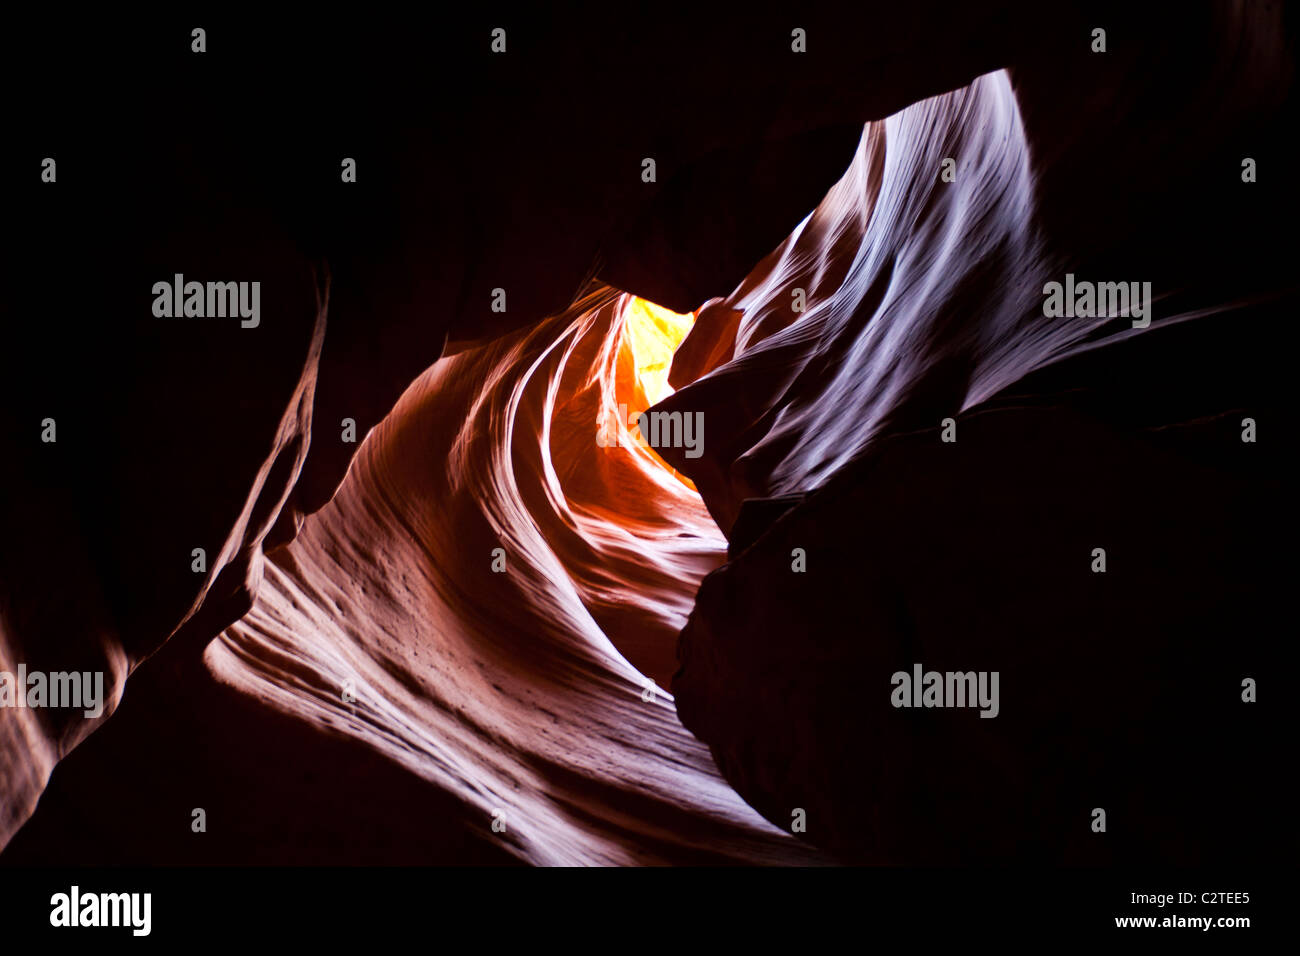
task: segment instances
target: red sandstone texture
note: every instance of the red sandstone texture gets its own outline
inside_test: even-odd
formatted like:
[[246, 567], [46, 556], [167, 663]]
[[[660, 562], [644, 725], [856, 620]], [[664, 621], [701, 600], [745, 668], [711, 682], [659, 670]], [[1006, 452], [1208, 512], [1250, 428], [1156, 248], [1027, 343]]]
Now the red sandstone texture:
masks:
[[500, 838], [524, 860], [545, 864], [666, 862], [679, 859], [796, 862], [816, 858], [758, 818], [718, 777], [706, 749], [680, 726], [666, 689], [676, 640], [701, 577], [722, 561], [726, 545], [695, 494], [642, 447], [598, 448], [592, 430], [616, 406], [619, 360], [628, 386], [630, 352], [620, 345], [622, 296], [600, 287], [583, 296], [572, 309], [535, 327], [442, 359], [414, 383], [384, 422], [368, 436], [334, 501], [306, 521], [297, 539], [269, 562], [253, 610], [209, 647], [206, 659], [219, 678], [321, 727], [356, 736], [456, 794], [478, 811], [485, 829], [499, 812], [506, 827]]
[[[1155, 20], [1139, 22], [1102, 71], [1061, 38], [1083, 22], [977, 17], [943, 41], [902, 30], [893, 42], [918, 54], [912, 69], [880, 51], [820, 107], [771, 117], [744, 101], [681, 116], [680, 175], [648, 201], [580, 166], [569, 190], [539, 179], [497, 197], [519, 228], [430, 253], [429, 224], [451, 221], [468, 237], [478, 210], [433, 189], [412, 199], [415, 238], [399, 255], [359, 254], [319, 267], [291, 241], [259, 240], [282, 282], [259, 363], [216, 339], [126, 403], [102, 390], [117, 419], [175, 415], [206, 439], [159, 451], [152, 431], [126, 452], [146, 464], [78, 489], [79, 459], [16, 465], [7, 499], [0, 668], [105, 669], [111, 705], [98, 723], [0, 711], [0, 843], [24, 824], [57, 763], [112, 714], [141, 667], [184, 674], [205, 701], [233, 688], [281, 728], [285, 718], [381, 757], [446, 798], [449, 821], [528, 863], [1108, 860], [1069, 835], [1074, 806], [1109, 801], [1143, 822], [1135, 857], [1197, 861], [1257, 845], [1247, 828], [1185, 831], [1202, 806], [1229, 798], [1191, 751], [1155, 749], [1194, 711], [1199, 743], [1227, 748], [1252, 738], [1251, 765], [1268, 769], [1267, 749], [1212, 681], [1266, 668], [1278, 573], [1264, 557], [1280, 490], [1268, 450], [1242, 460], [1238, 422], [1277, 409], [1280, 328], [1296, 297], [1284, 270], [1291, 247], [1260, 227], [1294, 195], [1285, 181], [1242, 195], [1240, 145], [1266, 156], [1293, 72], [1281, 11], [1210, 3], [1189, 16], [1172, 43]], [[623, 289], [680, 310], [704, 306], [671, 371], [677, 391], [658, 408], [705, 415], [704, 457], [662, 451], [700, 495], [645, 450], [597, 445], [604, 416], [636, 391], [621, 335]], [[998, 721], [915, 725], [863, 689], [919, 659], [966, 654], [1030, 687]], [[1067, 272], [1104, 279], [1154, 279], [1156, 321], [1043, 320], [1042, 284]], [[1102, 596], [1089, 577], [1060, 587], [1100, 534], [1143, 570]], [[486, 301], [496, 268], [534, 260], [506, 318], [432, 315], [452, 302]], [[198, 410], [153, 408], [208, 357], [225, 378], [199, 387]], [[728, 563], [728, 538], [754, 500], [806, 494], [754, 524]], [[91, 792], [111, 758], [73, 755], [66, 773]], [[200, 585], [172, 567], [199, 537], [211, 567]], [[260, 215], [237, 209], [212, 232], [251, 235]], [[75, 587], [76, 602], [40, 585], [56, 566]], [[935, 434], [947, 416], [963, 436], [946, 458]], [[335, 440], [344, 414], [366, 435], [358, 449]], [[770, 123], [751, 152], [731, 144], [765, 116]], [[243, 412], [236, 430], [215, 413], [233, 394]], [[794, 547], [810, 552], [807, 577], [787, 576]], [[246, 261], [213, 238], [207, 262]], [[506, 180], [506, 160], [486, 158], [484, 180]], [[372, 303], [358, 274], [396, 291]], [[808, 811], [809, 833], [788, 832], [793, 809]], [[84, 530], [66, 492], [98, 518]], [[937, 177], [947, 157], [957, 161], [953, 183]], [[806, 312], [789, 309], [795, 287], [806, 292]]]

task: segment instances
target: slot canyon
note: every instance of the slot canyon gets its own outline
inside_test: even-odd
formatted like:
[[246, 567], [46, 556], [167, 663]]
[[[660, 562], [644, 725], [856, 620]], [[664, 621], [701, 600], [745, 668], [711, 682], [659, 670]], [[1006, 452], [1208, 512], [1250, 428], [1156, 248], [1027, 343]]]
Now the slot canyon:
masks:
[[[129, 863], [675, 865], [1259, 863], [1289, 855], [1274, 829], [1290, 754], [1278, 735], [1287, 639], [1285, 329], [1295, 317], [1294, 11], [1279, 3], [1193, 2], [1176, 7], [1005, 2], [975, 8], [923, 0], [901, 5], [744, 8], [691, 21], [511, 18], [508, 53], [493, 60], [486, 19], [453, 13], [437, 39], [355, 31], [348, 40], [387, 66], [355, 74], [332, 26], [243, 29], [193, 70], [179, 51], [159, 86], [155, 31], [120, 39], [100, 87], [14, 108], [23, 137], [57, 144], [58, 184], [12, 172], [0, 418], [0, 671], [104, 672], [105, 712], [0, 707], [0, 865]], [[260, 322], [151, 314], [151, 286], [180, 273], [199, 282], [260, 281]], [[1000, 674], [997, 713], [891, 705], [890, 675], [914, 668]], [[1067, 277], [1150, 285], [1148, 325], [1106, 309], [1048, 316], [1043, 287]], [[84, 28], [39, 55], [105, 59]], [[806, 29], [808, 53], [792, 53], [787, 23]], [[356, 183], [339, 182], [339, 158], [356, 156]], [[1087, 825], [1098, 806], [1111, 823], [1103, 841]]]

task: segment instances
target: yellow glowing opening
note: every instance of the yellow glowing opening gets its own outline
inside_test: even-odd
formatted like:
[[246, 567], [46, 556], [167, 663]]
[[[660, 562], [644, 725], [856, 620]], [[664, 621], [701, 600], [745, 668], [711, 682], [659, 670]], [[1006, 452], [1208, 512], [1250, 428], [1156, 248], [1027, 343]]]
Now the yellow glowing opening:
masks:
[[625, 311], [625, 339], [631, 348], [638, 380], [642, 387], [649, 405], [654, 405], [675, 391], [668, 383], [668, 375], [674, 352], [693, 326], [695, 319], [694, 313], [680, 314], [638, 297], [632, 297]]

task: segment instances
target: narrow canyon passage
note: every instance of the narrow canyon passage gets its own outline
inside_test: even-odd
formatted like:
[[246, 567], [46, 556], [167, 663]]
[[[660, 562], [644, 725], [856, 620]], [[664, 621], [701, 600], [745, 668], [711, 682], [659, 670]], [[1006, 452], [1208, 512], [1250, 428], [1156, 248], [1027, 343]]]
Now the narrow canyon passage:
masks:
[[[14, 388], [15, 479], [0, 514], [9, 541], [0, 596], [0, 665], [105, 672], [103, 715], [0, 711], [0, 862], [415, 863], [1084, 863], [1233, 860], [1276, 852], [1231, 761], [1253, 768], [1270, 795], [1272, 694], [1243, 707], [1241, 680], [1275, 672], [1285, 570], [1276, 560], [1288, 330], [1295, 308], [1294, 245], [1268, 229], [1296, 193], [1278, 158], [1279, 96], [1268, 83], [1292, 67], [1279, 12], [1214, 2], [1173, 41], [1161, 16], [1112, 35], [1113, 56], [1092, 52], [1081, 23], [1009, 36], [996, 15], [930, 50], [928, 30], [847, 33], [846, 76], [806, 90], [781, 28], [770, 102], [748, 91], [688, 110], [695, 73], [586, 101], [589, 63], [519, 130], [473, 102], [462, 117], [377, 119], [387, 134], [356, 183], [335, 182], [334, 142], [298, 146], [329, 189], [292, 191], [245, 169], [255, 213], [219, 219], [231, 196], [218, 189], [144, 248], [111, 255], [67, 300], [117, 302], [72, 362], [50, 352], [50, 390]], [[184, 276], [263, 276], [258, 327], [124, 317], [147, 280]], [[891, 703], [891, 674], [956, 671], [1000, 676], [996, 716]], [[72, 192], [67, 219], [49, 219], [43, 195], [31, 217], [67, 259], [84, 195]], [[548, 54], [522, 43], [496, 94], [514, 103]], [[1141, 309], [1075, 308], [1074, 289], [1141, 289]], [[155, 195], [159, 207], [188, 191], [193, 157], [177, 156]], [[566, 140], [546, 128], [571, 102], [587, 104], [589, 128]], [[44, 415], [59, 417], [59, 445], [34, 442]], [[1115, 840], [1088, 829], [1095, 807], [1110, 812]], [[172, 269], [176, 236], [207, 237]], [[214, 183], [234, 160], [217, 150], [203, 160]], [[641, 154], [654, 151], [660, 180], [641, 179]], [[40, 331], [18, 340], [24, 354], [45, 355]], [[110, 367], [107, 341], [135, 358]], [[40, 312], [38, 293], [14, 314]]]
[[[1008, 78], [1001, 72], [864, 128], [859, 148], [839, 184], [730, 296], [703, 303], [693, 324], [653, 304], [594, 283], [563, 313], [490, 342], [450, 343], [444, 356], [413, 383], [383, 422], [367, 436], [332, 502], [306, 520], [292, 544], [268, 555], [254, 608], [208, 648], [204, 659], [218, 678], [284, 712], [362, 741], [456, 796], [518, 857], [536, 863], [814, 860], [818, 852], [788, 833], [798, 804], [762, 820], [721, 777], [708, 747], [681, 725], [670, 691], [681, 633], [705, 576], [726, 561], [726, 537], [745, 499], [812, 489], [863, 450], [891, 419], [961, 409], [968, 388], [989, 392], [1088, 335], [1088, 322], [1027, 334], [1023, 317], [1038, 295], [1033, 286], [1011, 285], [980, 314], [985, 339], [978, 350], [952, 329], [975, 318], [948, 308], [991, 267], [979, 251], [1014, 249], [1016, 262], [1032, 262], [1038, 249], [1026, 216], [1028, 177], [1023, 132]], [[655, 453], [631, 423], [655, 401], [658, 410], [706, 424], [699, 449], [668, 440]], [[937, 162], [946, 138], [969, 137], [971, 173], [956, 185], [918, 183], [910, 171]], [[691, 712], [709, 710], [695, 663]], [[910, 284], [923, 268], [938, 276], [920, 290]]]
[[619, 443], [603, 448], [595, 440], [622, 403], [632, 416], [664, 389], [665, 369], [646, 367], [653, 380], [643, 383], [636, 359], [658, 366], [674, 342], [659, 339], [648, 305], [606, 287], [592, 287], [571, 309], [530, 329], [444, 357], [414, 383], [385, 421], [367, 437], [333, 503], [307, 520], [295, 542], [269, 557], [255, 608], [211, 645], [205, 659], [218, 677], [288, 713], [363, 741], [466, 801], [521, 858], [536, 863], [812, 860], [813, 852], [760, 819], [718, 776], [707, 749], [681, 726], [666, 690], [675, 666], [675, 644], [702, 577], [724, 560], [726, 543], [695, 492], [621, 423]]

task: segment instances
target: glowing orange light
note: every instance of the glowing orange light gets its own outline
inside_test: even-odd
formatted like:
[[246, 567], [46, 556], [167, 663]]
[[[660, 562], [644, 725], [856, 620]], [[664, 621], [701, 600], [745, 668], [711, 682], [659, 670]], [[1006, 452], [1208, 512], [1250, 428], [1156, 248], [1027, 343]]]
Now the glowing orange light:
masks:
[[638, 297], [632, 297], [625, 311], [625, 340], [630, 346], [634, 359], [638, 380], [642, 387], [649, 405], [654, 405], [675, 391], [668, 383], [668, 374], [674, 352], [693, 326], [696, 317], [692, 313], [680, 314]]
[[629, 296], [623, 315], [622, 346], [630, 352], [635, 373], [634, 394], [629, 395], [621, 382], [619, 397], [619, 415], [625, 415], [630, 437], [658, 461], [661, 466], [693, 491], [696, 487], [689, 479], [672, 468], [640, 433], [637, 416], [676, 391], [667, 382], [674, 353], [694, 325], [695, 317], [693, 313], [680, 314], [639, 297]]

